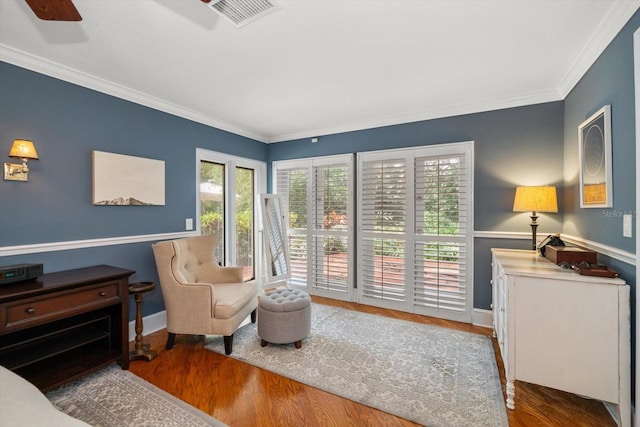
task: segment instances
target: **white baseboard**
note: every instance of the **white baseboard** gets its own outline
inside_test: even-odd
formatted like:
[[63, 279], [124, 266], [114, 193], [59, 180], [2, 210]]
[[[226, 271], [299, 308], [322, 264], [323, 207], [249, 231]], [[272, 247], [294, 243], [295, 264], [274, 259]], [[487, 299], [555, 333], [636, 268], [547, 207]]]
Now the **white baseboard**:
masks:
[[603, 402], [604, 405], [606, 409], [612, 418], [615, 422], [617, 426], [621, 426], [618, 409], [618, 406], [612, 403], [607, 402]]
[[[143, 317], [143, 335], [147, 335], [165, 328], [167, 324], [166, 310], [164, 310], [159, 312]], [[476, 326], [492, 328], [492, 314], [491, 310], [478, 309], [474, 309], [472, 313], [472, 324]], [[129, 341], [133, 341], [135, 338], [135, 320], [129, 322]]]
[[[166, 310], [165, 310], [143, 317], [143, 336], [157, 331], [166, 328], [167, 322]], [[135, 330], [135, 320], [129, 322], [129, 341], [133, 341], [136, 335]]]
[[473, 309], [472, 314], [472, 324], [476, 326], [484, 327], [489, 328], [493, 328], [493, 319], [491, 310], [481, 309]]

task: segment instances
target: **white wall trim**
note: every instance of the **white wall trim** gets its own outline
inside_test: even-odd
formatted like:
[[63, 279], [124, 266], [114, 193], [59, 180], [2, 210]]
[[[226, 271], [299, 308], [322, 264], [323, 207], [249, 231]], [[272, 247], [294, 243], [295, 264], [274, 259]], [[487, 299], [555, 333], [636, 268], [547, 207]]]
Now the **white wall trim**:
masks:
[[423, 121], [436, 119], [510, 108], [519, 107], [564, 100], [557, 88], [552, 90], [530, 94], [524, 96], [479, 102], [471, 104], [457, 105], [446, 107], [440, 107], [435, 109], [407, 114], [381, 117], [354, 122], [344, 126], [331, 126], [277, 135], [267, 138], [266, 143], [273, 143], [323, 135], [329, 135], [348, 132]]
[[491, 231], [474, 231], [474, 238], [482, 238], [505, 239], [531, 239], [531, 232], [513, 232]]
[[[574, 245], [583, 247], [597, 252], [617, 260], [624, 262], [633, 266], [636, 266], [636, 254], [600, 243], [575, 236], [565, 234], [561, 234], [561, 238], [565, 241]], [[474, 238], [512, 239], [530, 239], [531, 234], [527, 232], [512, 232], [490, 231], [474, 231]]]
[[472, 325], [493, 329], [493, 318], [491, 310], [482, 309], [478, 309], [474, 308], [472, 312]]
[[[143, 317], [143, 335], [147, 335], [166, 328], [167, 324], [167, 319], [166, 310], [165, 310]], [[475, 326], [483, 327], [492, 329], [493, 319], [491, 310], [479, 309], [473, 309], [472, 316], [472, 324]], [[135, 337], [135, 320], [129, 321], [129, 342], [134, 341]]]
[[[69, 250], [126, 244], [182, 238], [198, 235], [197, 230], [187, 232], [180, 232], [153, 234], [92, 239], [32, 244], [0, 247], [0, 257]], [[562, 234], [562, 239], [570, 243], [587, 248], [632, 265], [636, 266], [636, 255], [613, 247], [574, 236]], [[474, 238], [515, 239], [530, 239], [530, 233], [522, 232], [481, 231], [474, 231]]]
[[193, 231], [191, 232], [180, 232], [118, 237], [92, 239], [32, 244], [0, 247], [0, 257], [59, 251], [88, 248], [126, 244], [173, 239], [199, 235]]
[[58, 63], [41, 58], [0, 43], [0, 60], [33, 71], [68, 82], [122, 99], [129, 101], [177, 116], [262, 142], [267, 142], [264, 137], [244, 129], [216, 119], [196, 111], [185, 108], [131, 88], [111, 82], [90, 74], [82, 72]]
[[[143, 317], [143, 335], [145, 336], [163, 329], [167, 327], [167, 321], [166, 310], [162, 310], [164, 311], [157, 312], [147, 316]], [[135, 332], [135, 320], [129, 322], [129, 340], [130, 342], [135, 340], [136, 333]]]
[[612, 258], [634, 266], [636, 265], [636, 254], [621, 250], [620, 249], [571, 235], [561, 234], [561, 238], [566, 242], [592, 250]]
[[566, 97], [602, 53], [640, 6], [640, 0], [633, 0], [625, 2], [619, 2], [611, 7], [590, 39], [586, 41], [583, 50], [575, 54], [575, 59], [561, 80], [558, 89], [562, 100]]

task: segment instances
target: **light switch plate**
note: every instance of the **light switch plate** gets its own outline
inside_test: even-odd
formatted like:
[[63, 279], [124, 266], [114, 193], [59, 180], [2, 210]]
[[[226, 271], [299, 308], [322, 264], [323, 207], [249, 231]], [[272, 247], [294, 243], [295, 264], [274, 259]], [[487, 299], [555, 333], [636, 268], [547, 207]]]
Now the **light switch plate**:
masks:
[[191, 218], [186, 218], [185, 222], [185, 226], [186, 230], [193, 230], [193, 219]]
[[630, 214], [624, 214], [623, 217], [623, 236], [631, 238], [632, 236], [632, 215]]

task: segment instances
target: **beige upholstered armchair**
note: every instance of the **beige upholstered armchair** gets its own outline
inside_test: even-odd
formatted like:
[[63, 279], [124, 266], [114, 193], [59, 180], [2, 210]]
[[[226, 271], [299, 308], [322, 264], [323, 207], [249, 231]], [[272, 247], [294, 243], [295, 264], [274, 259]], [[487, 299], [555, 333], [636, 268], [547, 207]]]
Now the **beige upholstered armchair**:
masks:
[[225, 352], [228, 356], [232, 352], [233, 334], [238, 327], [250, 314], [253, 324], [256, 320], [258, 285], [255, 281], [243, 282], [242, 267], [220, 267], [213, 254], [217, 239], [212, 234], [156, 243], [152, 245], [167, 315], [167, 329], [169, 333], [166, 347], [167, 351], [173, 347], [176, 334], [208, 335], [224, 335]]

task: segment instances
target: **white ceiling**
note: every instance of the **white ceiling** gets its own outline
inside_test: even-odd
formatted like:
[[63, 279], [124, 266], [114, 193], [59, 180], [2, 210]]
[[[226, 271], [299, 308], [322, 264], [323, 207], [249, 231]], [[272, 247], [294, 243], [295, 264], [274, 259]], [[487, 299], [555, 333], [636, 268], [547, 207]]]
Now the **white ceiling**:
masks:
[[23, 0], [0, 0], [0, 56], [1, 60], [264, 142], [272, 142], [563, 99], [640, 5], [640, 0], [409, 0], [365, 1], [337, 0], [272, 0], [281, 9], [239, 29], [197, 0], [73, 0], [84, 21], [78, 22], [39, 21]]

